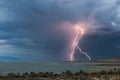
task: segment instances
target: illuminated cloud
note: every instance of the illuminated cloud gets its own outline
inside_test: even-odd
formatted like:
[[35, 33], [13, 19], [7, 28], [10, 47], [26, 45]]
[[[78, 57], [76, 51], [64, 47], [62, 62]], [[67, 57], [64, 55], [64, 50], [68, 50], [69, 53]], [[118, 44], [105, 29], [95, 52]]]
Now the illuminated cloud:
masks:
[[0, 44], [4, 43], [8, 43], [7, 42], [6, 40], [0, 40]]

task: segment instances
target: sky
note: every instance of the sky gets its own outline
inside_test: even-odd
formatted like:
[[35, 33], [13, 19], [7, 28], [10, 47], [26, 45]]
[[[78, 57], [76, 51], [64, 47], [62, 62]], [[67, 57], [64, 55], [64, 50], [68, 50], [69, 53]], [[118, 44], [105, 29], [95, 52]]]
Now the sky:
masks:
[[[75, 37], [73, 36], [74, 32], [72, 29], [75, 23], [76, 24], [85, 24], [84, 28], [86, 32], [82, 38], [80, 40], [78, 45], [82, 48], [81, 49], [88, 53], [91, 58], [94, 59], [110, 58], [118, 56], [120, 56], [120, 1], [118, 0], [11, 0], [13, 1], [7, 0], [0, 0], [0, 60], [17, 61], [69, 61], [68, 57], [71, 43], [71, 40]], [[76, 50], [74, 56], [76, 60], [86, 59], [85, 55], [80, 55], [78, 51]]]

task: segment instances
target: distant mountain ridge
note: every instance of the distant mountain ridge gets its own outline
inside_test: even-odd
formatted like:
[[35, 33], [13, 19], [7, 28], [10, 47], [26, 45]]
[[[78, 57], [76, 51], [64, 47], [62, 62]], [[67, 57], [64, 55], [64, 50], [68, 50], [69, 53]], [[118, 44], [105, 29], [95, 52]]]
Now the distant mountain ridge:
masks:
[[115, 57], [103, 59], [94, 59], [90, 61], [97, 62], [120, 62], [120, 56], [116, 57]]

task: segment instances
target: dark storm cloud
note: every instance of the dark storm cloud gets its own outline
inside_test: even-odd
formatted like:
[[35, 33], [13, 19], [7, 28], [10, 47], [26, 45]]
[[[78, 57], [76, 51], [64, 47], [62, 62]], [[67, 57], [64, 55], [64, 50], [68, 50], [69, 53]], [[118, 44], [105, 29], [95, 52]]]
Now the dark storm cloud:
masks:
[[[17, 57], [19, 57], [18, 56], [24, 60], [66, 60], [66, 49], [68, 41], [69, 41], [68, 34], [61, 29], [57, 29], [62, 26], [58, 25], [63, 22], [68, 22], [73, 23], [87, 19], [96, 21], [89, 27], [87, 28], [91, 28], [95, 30], [95, 33], [91, 34], [92, 35], [87, 35], [87, 39], [85, 38], [83, 39], [84, 41], [81, 46], [89, 52], [92, 57], [92, 55], [96, 57], [98, 56], [96, 55], [101, 55], [102, 58], [102, 55], [100, 54], [111, 53], [108, 55], [113, 56], [112, 52], [114, 52], [114, 56], [118, 55], [118, 51], [115, 46], [112, 46], [115, 44], [120, 44], [119, 41], [116, 42], [112, 40], [115, 38], [115, 39], [119, 40], [119, 36], [115, 37], [116, 33], [118, 36], [119, 34], [115, 32], [118, 31], [119, 33], [120, 23], [119, 25], [120, 17], [120, 6], [119, 1], [115, 0], [101, 0], [99, 1], [93, 0], [64, 0], [16, 0], [9, 1], [11, 0], [0, 0], [0, 19], [1, 17], [0, 24], [0, 40], [4, 40], [8, 41], [3, 45], [8, 49], [8, 52], [4, 50], [0, 52], [6, 53], [1, 55], [5, 56], [4, 55], [8, 56], [11, 55]], [[105, 47], [100, 50], [98, 41], [101, 41], [101, 44], [105, 42], [106, 43]], [[112, 36], [112, 38], [108, 38], [105, 36]], [[106, 51], [103, 49], [110, 49], [113, 51], [106, 50]], [[110, 41], [113, 45], [109, 45]], [[90, 45], [86, 45], [87, 43], [91, 43]], [[99, 35], [103, 36], [99, 38], [98, 37]], [[11, 50], [14, 52], [9, 52], [9, 50]], [[89, 47], [93, 46], [93, 48], [92, 49]], [[104, 45], [100, 45], [101, 47]]]
[[95, 59], [100, 58], [108, 58], [112, 57], [110, 58], [117, 56], [119, 56], [120, 54], [118, 53], [120, 53], [119, 49], [120, 41], [120, 34], [119, 36], [120, 32], [115, 32], [111, 34], [103, 34], [105, 35], [101, 34], [88, 35], [87, 34], [83, 40], [82, 44], [81, 42], [81, 47], [91, 55], [93, 56], [91, 57]]

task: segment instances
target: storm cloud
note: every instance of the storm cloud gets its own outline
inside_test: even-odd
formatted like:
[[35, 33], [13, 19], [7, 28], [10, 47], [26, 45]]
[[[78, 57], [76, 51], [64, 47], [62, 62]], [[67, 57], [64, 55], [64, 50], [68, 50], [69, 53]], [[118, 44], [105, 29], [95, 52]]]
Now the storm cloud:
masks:
[[[79, 45], [84, 50], [89, 53], [89, 55], [93, 58], [108, 58], [116, 56], [120, 56], [120, 50], [119, 52], [120, 46], [120, 34], [119, 36], [120, 30], [120, 1], [118, 0], [98, 0], [100, 1], [92, 0], [40, 0], [11, 0], [13, 1], [7, 0], [0, 0], [0, 56], [8, 56], [13, 59], [17, 60], [40, 61], [50, 61], [48, 60], [55, 61], [68, 60], [67, 55], [66, 57], [68, 51], [69, 43], [71, 37], [71, 33], [64, 28], [62, 24], [65, 23], [74, 24], [78, 22], [83, 22], [90, 23], [90, 25], [85, 27], [88, 29], [87, 33], [83, 36], [82, 40]], [[66, 27], [71, 27], [73, 26], [66, 25]]]

